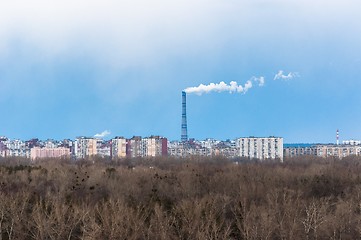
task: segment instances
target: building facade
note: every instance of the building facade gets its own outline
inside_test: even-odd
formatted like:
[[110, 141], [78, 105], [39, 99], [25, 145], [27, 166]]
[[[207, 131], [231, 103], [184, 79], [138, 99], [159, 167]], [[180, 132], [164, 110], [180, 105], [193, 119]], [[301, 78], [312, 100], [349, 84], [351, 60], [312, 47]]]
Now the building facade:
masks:
[[7, 148], [5, 144], [0, 141], [0, 157], [7, 157]]
[[168, 155], [168, 151], [167, 144], [168, 143], [167, 139], [159, 136], [150, 136], [152, 137], [143, 138], [141, 144], [141, 148], [142, 152], [141, 156], [144, 157], [151, 157], [166, 156]]
[[32, 160], [46, 158], [69, 158], [70, 156], [70, 150], [69, 148], [61, 147], [45, 147], [43, 148], [39, 147], [38, 147], [31, 148], [30, 153], [30, 155]]
[[114, 158], [125, 158], [127, 155], [127, 141], [125, 138], [121, 137], [117, 137], [111, 140], [111, 157]]
[[193, 141], [183, 142], [173, 141], [168, 143], [168, 152], [170, 156], [184, 158], [184, 157], [197, 156], [201, 156], [205, 157], [208, 156], [212, 156], [212, 148], [208, 148], [203, 146], [198, 142], [191, 140]]
[[168, 151], [167, 144], [168, 142], [166, 138], [158, 136], [154, 136], [143, 138], [137, 136], [127, 140], [126, 151], [126, 156], [130, 158], [139, 157], [153, 157], [166, 156], [168, 155]]
[[20, 140], [11, 140], [7, 139], [4, 141], [1, 142], [6, 146], [6, 156], [9, 157], [19, 157], [30, 158], [30, 149], [24, 141]]
[[97, 155], [97, 144], [98, 140], [94, 138], [81, 137], [77, 137], [79, 138], [76, 138], [74, 149], [74, 154], [76, 158], [81, 159], [81, 158], [85, 158]]
[[142, 156], [141, 151], [141, 140], [142, 140], [140, 136], [135, 136], [130, 139], [127, 139], [126, 152], [127, 157], [132, 158], [140, 157]]
[[259, 137], [249, 137], [245, 138], [240, 138], [236, 140], [236, 145], [239, 152], [237, 156], [252, 159], [258, 159], [262, 160], [269, 159], [279, 159], [283, 162], [283, 138], [277, 137], [257, 138]]
[[336, 145], [328, 144], [330, 145], [316, 144], [318, 145], [314, 145], [305, 147], [301, 146], [287, 147], [284, 148], [284, 156], [287, 157], [295, 157], [308, 155], [309, 156], [314, 156], [326, 158], [329, 157], [333, 157], [342, 158], [350, 156], [360, 156], [361, 154], [361, 146], [357, 145]]

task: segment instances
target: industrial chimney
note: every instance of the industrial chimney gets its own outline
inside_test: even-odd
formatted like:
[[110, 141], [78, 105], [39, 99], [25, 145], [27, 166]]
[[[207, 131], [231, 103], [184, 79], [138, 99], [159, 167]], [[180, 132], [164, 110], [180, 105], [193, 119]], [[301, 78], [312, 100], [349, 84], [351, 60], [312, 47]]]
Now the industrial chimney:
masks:
[[182, 91], [182, 115], [181, 132], [181, 140], [182, 142], [186, 142], [188, 141], [187, 128], [187, 124], [186, 107], [186, 92], [184, 91]]
[[339, 131], [337, 128], [336, 135], [336, 144], [339, 145]]

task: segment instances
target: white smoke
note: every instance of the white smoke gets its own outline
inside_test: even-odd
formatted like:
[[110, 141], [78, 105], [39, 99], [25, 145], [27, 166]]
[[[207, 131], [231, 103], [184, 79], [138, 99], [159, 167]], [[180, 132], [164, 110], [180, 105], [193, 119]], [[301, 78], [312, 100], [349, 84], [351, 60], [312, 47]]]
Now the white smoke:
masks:
[[252, 77], [252, 80], [258, 83], [258, 87], [259, 85], [260, 87], [264, 86], [265, 82], [265, 78], [261, 76], [262, 77], [256, 78], [258, 77]]
[[286, 75], [285, 75], [283, 70], [281, 70], [275, 75], [274, 80], [282, 79], [283, 80], [290, 80], [294, 78], [299, 76], [299, 74], [295, 72], [290, 72]]
[[103, 138], [109, 135], [110, 133], [111, 135], [111, 132], [107, 130], [106, 130], [101, 133], [95, 134], [94, 137], [97, 138]]
[[262, 77], [253, 77], [249, 80], [243, 85], [239, 85], [236, 81], [232, 81], [228, 84], [222, 81], [219, 83], [211, 83], [207, 85], [201, 84], [197, 87], [189, 87], [183, 90], [188, 94], [192, 94], [193, 93], [198, 95], [202, 95], [204, 93], [216, 92], [221, 93], [219, 92], [240, 93], [244, 93], [244, 94], [250, 89], [253, 87], [253, 82], [257, 83], [259, 87], [263, 86], [265, 82], [265, 78], [261, 76]]

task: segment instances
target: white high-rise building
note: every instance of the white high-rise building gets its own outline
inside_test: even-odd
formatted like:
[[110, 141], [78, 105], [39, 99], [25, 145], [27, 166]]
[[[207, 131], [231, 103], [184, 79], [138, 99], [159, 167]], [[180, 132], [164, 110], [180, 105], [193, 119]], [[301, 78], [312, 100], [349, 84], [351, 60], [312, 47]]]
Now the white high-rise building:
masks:
[[244, 157], [252, 159], [255, 158], [262, 160], [267, 159], [279, 159], [283, 162], [283, 138], [275, 137], [262, 138], [254, 137], [249, 137], [247, 138], [240, 138], [236, 140], [236, 145], [239, 151], [239, 157]]
[[156, 155], [156, 139], [154, 138], [143, 138], [141, 141], [141, 152], [142, 157], [155, 157]]

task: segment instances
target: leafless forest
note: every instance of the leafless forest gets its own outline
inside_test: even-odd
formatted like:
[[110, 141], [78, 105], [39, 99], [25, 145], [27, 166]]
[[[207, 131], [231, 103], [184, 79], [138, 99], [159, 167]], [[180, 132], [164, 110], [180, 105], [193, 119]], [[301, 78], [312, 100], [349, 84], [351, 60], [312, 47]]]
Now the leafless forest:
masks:
[[31, 163], [23, 159], [0, 159], [0, 239], [187, 239], [361, 239], [361, 158], [329, 159], [307, 158], [286, 159], [284, 163], [272, 162], [242, 162], [237, 164], [221, 158], [159, 159], [142, 159], [109, 161], [97, 159], [74, 162], [58, 159]]

